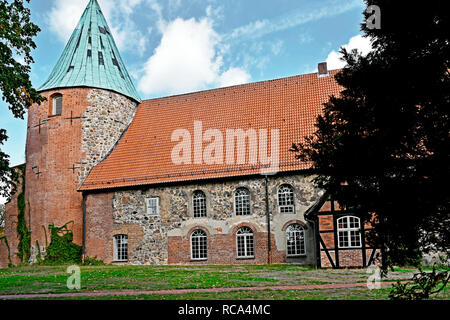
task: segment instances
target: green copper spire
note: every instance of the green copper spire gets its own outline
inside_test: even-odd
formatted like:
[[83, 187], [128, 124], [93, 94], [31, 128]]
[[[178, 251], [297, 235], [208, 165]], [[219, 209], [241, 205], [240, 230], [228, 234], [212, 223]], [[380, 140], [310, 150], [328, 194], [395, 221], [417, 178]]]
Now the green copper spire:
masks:
[[91, 0], [86, 8], [63, 53], [46, 82], [38, 90], [42, 91], [59, 88], [74, 87], [91, 87], [111, 90], [131, 98], [141, 103], [141, 101], [123, 62], [116, 46], [110, 30], [99, 6], [96, 0]]

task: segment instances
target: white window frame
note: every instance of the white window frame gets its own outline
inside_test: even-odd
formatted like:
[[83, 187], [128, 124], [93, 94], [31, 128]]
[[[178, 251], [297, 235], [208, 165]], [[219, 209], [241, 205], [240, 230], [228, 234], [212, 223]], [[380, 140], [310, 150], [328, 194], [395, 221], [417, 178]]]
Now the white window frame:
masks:
[[[251, 195], [250, 190], [244, 187], [239, 187], [241, 188], [236, 189], [234, 196], [234, 208], [235, 216], [246, 216], [251, 215]], [[242, 199], [245, 197], [248, 197], [248, 213], [243, 214], [243, 213], [238, 214], [238, 198], [241, 198], [240, 202], [242, 203], [246, 200]], [[245, 196], [244, 194], [237, 194], [241, 191], [245, 191], [246, 192]], [[243, 212], [245, 208], [246, 209], [243, 205], [241, 209], [240, 207], [240, 211]]]
[[[149, 197], [151, 198], [146, 198], [145, 202], [146, 204], [146, 209], [147, 215], [154, 216], [156, 216], [160, 214], [159, 198], [157, 197]], [[150, 209], [155, 206], [150, 206], [150, 202], [152, 201], [156, 201], [156, 212], [150, 212]]]
[[[286, 256], [289, 257], [297, 257], [306, 256], [306, 250], [305, 231], [304, 227], [299, 224], [294, 223], [294, 224], [289, 225], [286, 229]], [[293, 232], [294, 242], [294, 250], [295, 252], [300, 251], [300, 253], [289, 253], [289, 234]], [[298, 234], [300, 236], [297, 238]], [[299, 241], [299, 243], [296, 242]]]
[[[190, 238], [191, 260], [198, 261], [203, 261], [208, 259], [208, 238], [207, 233], [203, 230], [199, 229], [195, 229], [191, 234]], [[197, 253], [198, 257], [194, 257], [194, 245], [193, 240], [194, 238], [198, 238], [197, 248], [196, 248], [198, 252]], [[204, 245], [204, 251], [206, 255], [205, 257], [201, 256], [202, 252], [202, 248]], [[203, 244], [202, 241], [206, 241]]]
[[[279, 187], [277, 195], [278, 195], [278, 209], [280, 214], [295, 214], [295, 205], [294, 190], [292, 186], [286, 184]], [[290, 203], [288, 204], [280, 204], [283, 202]], [[284, 213], [283, 209], [285, 209]]]
[[[338, 248], [346, 249], [347, 248], [353, 248], [357, 249], [362, 247], [361, 232], [361, 221], [359, 217], [348, 215], [337, 219], [337, 228], [338, 244]], [[352, 236], [357, 231], [357, 242], [360, 244], [352, 245]], [[341, 241], [342, 238], [347, 239], [347, 245], [343, 245]], [[340, 227], [341, 223], [347, 225], [344, 227]], [[342, 233], [343, 237], [340, 237]]]
[[[113, 245], [114, 261], [117, 262], [127, 262], [128, 260], [128, 235], [121, 234], [119, 235], [115, 235], [113, 238]], [[120, 257], [124, 254], [124, 250], [126, 254], [126, 258]], [[119, 241], [120, 239], [120, 243], [119, 245]]]
[[[63, 98], [62, 94], [55, 94], [52, 98], [52, 115], [61, 115], [62, 113], [62, 108]], [[58, 98], [61, 99], [61, 112], [59, 113], [57, 113], [56, 106], [56, 101]]]
[[[194, 218], [203, 218], [207, 217], [207, 210], [206, 195], [203, 191], [199, 190], [195, 190], [192, 197], [193, 210], [192, 208]], [[201, 215], [196, 215], [196, 208], [197, 210]]]
[[[252, 229], [248, 227], [240, 227], [236, 234], [236, 255], [238, 259], [242, 259], [253, 258], [255, 257], [255, 242], [254, 233]], [[244, 251], [243, 249], [244, 255], [239, 255], [239, 239], [243, 237]], [[250, 237], [252, 245], [251, 250], [249, 250], [249, 242], [248, 244]], [[253, 254], [249, 254], [249, 251], [252, 251]]]

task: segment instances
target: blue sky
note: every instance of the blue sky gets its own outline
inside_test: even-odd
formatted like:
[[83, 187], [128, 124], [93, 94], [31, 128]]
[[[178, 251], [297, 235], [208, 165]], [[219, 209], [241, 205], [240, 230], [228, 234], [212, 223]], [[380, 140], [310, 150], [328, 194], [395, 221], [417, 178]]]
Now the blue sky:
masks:
[[[319, 62], [327, 61], [331, 70], [342, 67], [338, 53], [340, 46], [358, 48], [364, 52], [371, 50], [368, 40], [361, 37], [360, 27], [364, 5], [363, 0], [137, 0], [98, 0], [108, 22], [127, 68], [142, 99], [146, 99], [225, 86], [259, 81], [315, 72]], [[43, 84], [54, 66], [89, 0], [31, 0], [29, 6], [32, 13], [32, 19], [42, 30], [36, 39], [37, 49], [32, 52], [36, 63], [32, 65], [31, 78], [34, 86], [38, 87]], [[14, 119], [6, 104], [0, 101], [0, 127], [8, 130], [9, 140], [0, 148], [11, 156], [12, 166], [25, 162], [26, 120]]]

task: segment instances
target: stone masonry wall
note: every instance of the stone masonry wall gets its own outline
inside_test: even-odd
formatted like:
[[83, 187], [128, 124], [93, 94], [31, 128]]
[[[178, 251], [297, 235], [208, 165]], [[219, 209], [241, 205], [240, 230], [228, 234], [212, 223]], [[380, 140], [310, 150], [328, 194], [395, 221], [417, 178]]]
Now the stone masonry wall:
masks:
[[[171, 185], [136, 190], [114, 191], [103, 194], [88, 194], [87, 217], [87, 238], [96, 240], [86, 240], [87, 256], [95, 255], [107, 262], [113, 262], [112, 238], [114, 234], [128, 234], [130, 242], [139, 244], [133, 248], [129, 247], [129, 264], [156, 264], [199, 263], [190, 261], [190, 233], [197, 228], [205, 230], [208, 235], [208, 260], [201, 263], [219, 264], [226, 263], [267, 263], [267, 231], [265, 193], [265, 182], [263, 177], [249, 179], [207, 182], [195, 184]], [[304, 213], [322, 194], [312, 186], [312, 177], [300, 175], [269, 177], [269, 189], [271, 221], [272, 262], [286, 262], [286, 251], [285, 228], [292, 223], [302, 223], [306, 230], [306, 243], [307, 257], [299, 258], [296, 262], [314, 264], [314, 249], [313, 230], [304, 219]], [[255, 231], [255, 259], [236, 260], [235, 236], [238, 226], [247, 225]], [[278, 213], [277, 194], [278, 188], [284, 184], [290, 184], [295, 190], [295, 214], [282, 214]], [[247, 216], [235, 216], [234, 211], [234, 193], [238, 187], [246, 187], [251, 193], [251, 214]], [[192, 197], [195, 190], [202, 190], [207, 196], [207, 218], [193, 218]], [[158, 197], [160, 204], [160, 214], [156, 216], [147, 215], [145, 198]], [[96, 198], [104, 200], [107, 196], [111, 203], [102, 201], [98, 206]], [[134, 231], [128, 228], [135, 226]]]

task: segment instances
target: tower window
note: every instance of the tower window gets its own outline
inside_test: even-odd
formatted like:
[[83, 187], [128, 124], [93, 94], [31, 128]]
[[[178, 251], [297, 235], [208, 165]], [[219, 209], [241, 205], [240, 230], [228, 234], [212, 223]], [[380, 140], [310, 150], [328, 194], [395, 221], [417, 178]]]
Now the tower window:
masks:
[[54, 115], [61, 115], [62, 111], [62, 95], [60, 94], [55, 94], [52, 98], [52, 105], [51, 114]]
[[99, 65], [104, 65], [104, 60], [103, 55], [101, 51], [98, 52], [98, 57]]
[[92, 56], [92, 52], [91, 49], [88, 49], [87, 52], [87, 57], [91, 57]]
[[128, 236], [126, 235], [117, 235], [115, 236], [114, 237], [114, 261], [121, 262], [128, 261]]

